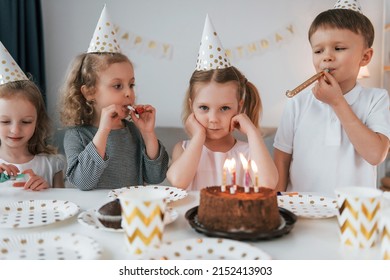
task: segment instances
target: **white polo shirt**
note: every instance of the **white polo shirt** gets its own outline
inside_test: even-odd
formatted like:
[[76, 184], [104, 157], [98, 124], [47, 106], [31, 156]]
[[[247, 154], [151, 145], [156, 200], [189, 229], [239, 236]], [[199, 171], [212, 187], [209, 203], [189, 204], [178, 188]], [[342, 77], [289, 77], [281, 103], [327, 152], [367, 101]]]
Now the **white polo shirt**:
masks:
[[[364, 186], [376, 188], [376, 166], [372, 166], [357, 153], [331, 107], [315, 98], [310, 88], [288, 101], [275, 137], [274, 147], [284, 152], [292, 154], [292, 159], [290, 167], [290, 179], [286, 191], [317, 192], [334, 196], [335, 188], [343, 186]], [[389, 96], [386, 90], [375, 88], [364, 88], [358, 83], [351, 91], [344, 95], [349, 105], [360, 120], [369, 128], [390, 138], [390, 127]]]

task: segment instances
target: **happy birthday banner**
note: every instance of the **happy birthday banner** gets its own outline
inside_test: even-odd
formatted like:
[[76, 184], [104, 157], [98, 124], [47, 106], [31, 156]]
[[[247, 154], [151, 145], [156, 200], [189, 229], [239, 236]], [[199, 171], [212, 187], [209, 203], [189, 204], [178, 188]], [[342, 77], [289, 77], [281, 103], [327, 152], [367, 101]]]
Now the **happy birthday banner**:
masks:
[[241, 45], [230, 49], [226, 49], [227, 56], [232, 60], [236, 60], [249, 58], [255, 55], [260, 55], [267, 51], [272, 49], [278, 47], [292, 38], [295, 33], [295, 29], [292, 24], [288, 24], [287, 26], [276, 31], [272, 33], [268, 36], [264, 38], [261, 38], [257, 40], [244, 45]]
[[[123, 50], [127, 45], [131, 49], [139, 52], [144, 54], [151, 55], [158, 58], [164, 58], [170, 60], [173, 55], [173, 45], [166, 43], [160, 42], [156, 40], [150, 38], [144, 37], [146, 36], [136, 34], [129, 31], [127, 31], [120, 35], [121, 42], [120, 45]], [[117, 34], [119, 34], [119, 28], [117, 28]]]
[[[249, 58], [255, 55], [260, 55], [267, 51], [268, 51], [280, 46], [290, 40], [295, 33], [295, 28], [292, 23], [272, 33], [268, 36], [254, 41], [247, 44], [237, 46], [226, 50], [227, 55], [232, 61]], [[120, 36], [121, 43], [120, 44], [122, 49], [128, 48], [137, 51], [142, 54], [151, 55], [157, 58], [161, 58], [171, 60], [173, 56], [174, 45], [168, 43], [160, 42], [154, 39], [128, 31], [124, 31]], [[116, 30], [117, 34], [121, 34], [119, 29], [117, 26]]]

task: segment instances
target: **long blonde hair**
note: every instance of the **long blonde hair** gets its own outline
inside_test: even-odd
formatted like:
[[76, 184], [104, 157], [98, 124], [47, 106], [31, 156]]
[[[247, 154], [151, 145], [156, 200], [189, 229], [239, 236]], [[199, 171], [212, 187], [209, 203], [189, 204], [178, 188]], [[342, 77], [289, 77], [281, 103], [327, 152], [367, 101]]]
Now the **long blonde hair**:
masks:
[[225, 83], [233, 81], [237, 84], [237, 99], [240, 103], [242, 99], [244, 102], [240, 112], [247, 114], [256, 127], [259, 127], [259, 123], [262, 112], [262, 102], [258, 91], [254, 84], [248, 81], [242, 73], [238, 69], [233, 66], [227, 68], [204, 71], [194, 71], [191, 77], [184, 101], [183, 105], [182, 120], [184, 124], [191, 112], [192, 112], [189, 100], [194, 100], [195, 89], [199, 85], [209, 83], [213, 81], [219, 83]]
[[48, 144], [51, 136], [52, 136], [52, 129], [51, 122], [47, 114], [41, 92], [34, 82], [29, 80], [23, 80], [19, 81], [10, 82], [0, 86], [0, 98], [5, 99], [10, 99], [17, 98], [24, 99], [30, 102], [35, 108], [37, 113], [37, 117], [35, 130], [33, 136], [29, 139], [28, 144], [28, 151], [33, 155], [42, 153], [51, 154], [56, 154], [57, 151], [56, 148]]
[[105, 70], [111, 65], [115, 63], [127, 62], [132, 64], [128, 58], [128, 57], [120, 53], [84, 53], [77, 56], [72, 63], [68, 71], [64, 85], [61, 90], [60, 113], [61, 122], [64, 126], [89, 125], [93, 122], [93, 109], [92, 104], [88, 103], [81, 91], [81, 86], [86, 86], [88, 91], [93, 91], [96, 85], [98, 78], [98, 73]]

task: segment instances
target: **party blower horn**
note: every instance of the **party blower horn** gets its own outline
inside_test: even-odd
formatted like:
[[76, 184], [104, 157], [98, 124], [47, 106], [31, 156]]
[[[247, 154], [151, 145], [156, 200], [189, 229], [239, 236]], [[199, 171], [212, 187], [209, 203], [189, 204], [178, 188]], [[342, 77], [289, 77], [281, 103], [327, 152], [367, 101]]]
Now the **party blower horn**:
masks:
[[329, 72], [331, 70], [327, 69], [324, 69], [324, 70], [314, 75], [291, 91], [289, 90], [286, 91], [286, 95], [288, 98], [292, 98], [304, 89], [316, 81], [322, 76], [323, 76], [325, 72]]

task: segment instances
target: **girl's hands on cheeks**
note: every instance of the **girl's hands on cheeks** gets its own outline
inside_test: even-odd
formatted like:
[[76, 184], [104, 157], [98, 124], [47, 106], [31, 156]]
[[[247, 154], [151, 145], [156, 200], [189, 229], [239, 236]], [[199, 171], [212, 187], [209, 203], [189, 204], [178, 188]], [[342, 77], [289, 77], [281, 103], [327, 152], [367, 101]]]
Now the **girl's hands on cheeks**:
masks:
[[195, 136], [199, 136], [204, 138], [205, 140], [206, 136], [206, 130], [204, 126], [197, 120], [193, 112], [188, 117], [185, 123], [185, 128], [187, 132], [190, 136], [192, 138]]
[[154, 132], [155, 124], [156, 111], [154, 107], [150, 105], [139, 105], [135, 108], [141, 113], [137, 114], [132, 110], [130, 111], [130, 115], [134, 123], [139, 130], [140, 130], [141, 134]]
[[122, 127], [121, 126], [121, 120], [125, 118], [126, 114], [122, 106], [114, 104], [111, 105], [106, 107], [102, 109], [101, 113], [99, 126], [99, 130], [111, 131], [113, 129]]
[[230, 132], [231, 131], [233, 131], [235, 129], [239, 130], [242, 133], [246, 135], [248, 135], [249, 132], [256, 130], [256, 128], [255, 126], [246, 114], [242, 113], [239, 114], [234, 116], [231, 120]]
[[337, 104], [339, 99], [343, 98], [342, 90], [341, 89], [338, 82], [336, 80], [330, 73], [326, 72], [324, 72], [324, 76], [320, 78], [312, 90], [315, 97], [319, 100], [331, 106]]
[[5, 173], [9, 176], [18, 176], [16, 175], [20, 172], [19, 170], [15, 165], [2, 163], [0, 165], [0, 173], [6, 172]]

